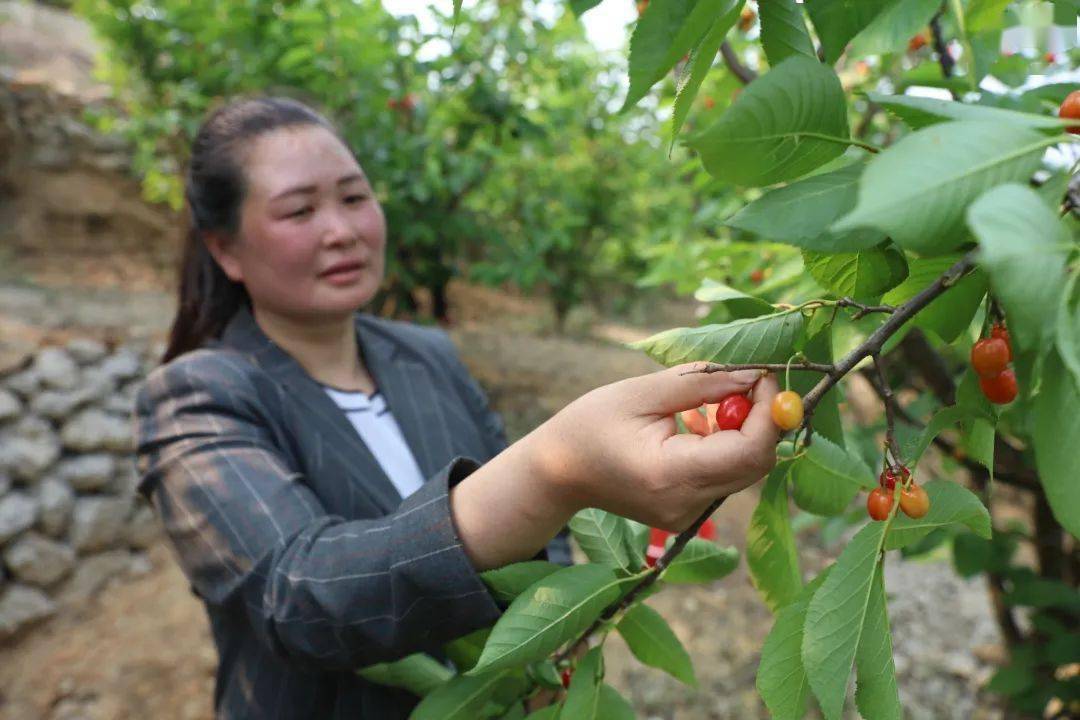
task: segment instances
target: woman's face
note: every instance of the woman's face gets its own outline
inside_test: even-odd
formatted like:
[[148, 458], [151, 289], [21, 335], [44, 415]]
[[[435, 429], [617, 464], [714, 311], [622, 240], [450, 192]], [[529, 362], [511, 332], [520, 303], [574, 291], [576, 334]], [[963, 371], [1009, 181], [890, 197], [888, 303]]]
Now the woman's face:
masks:
[[[350, 151], [327, 128], [307, 125], [272, 131], [250, 142], [242, 159], [248, 190], [242, 209], [240, 235], [235, 242], [224, 244], [211, 240], [209, 246], [229, 278], [243, 283], [253, 303], [261, 311], [296, 319], [315, 319], [337, 314], [349, 316], [370, 301], [378, 290], [384, 271], [386, 230], [383, 212], [366, 177]], [[360, 262], [360, 270], [348, 274], [326, 275], [325, 270], [343, 261]]]

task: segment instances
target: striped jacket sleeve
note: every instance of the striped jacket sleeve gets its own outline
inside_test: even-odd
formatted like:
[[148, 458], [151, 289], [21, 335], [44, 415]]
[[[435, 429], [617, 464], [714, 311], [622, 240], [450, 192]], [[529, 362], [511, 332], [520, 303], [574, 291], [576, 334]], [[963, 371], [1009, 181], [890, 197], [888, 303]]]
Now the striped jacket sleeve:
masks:
[[[451, 338], [445, 331], [435, 330], [439, 341], [442, 345], [441, 351], [449, 360], [454, 377], [473, 416], [481, 419], [480, 424], [484, 435], [485, 445], [489, 453], [489, 459], [501, 453], [508, 445], [504, 422], [498, 413], [491, 408], [486, 394], [464, 365]], [[569, 541], [570, 530], [564, 527], [535, 558], [548, 560], [555, 563], [566, 566], [573, 564], [572, 554]]]
[[196, 351], [152, 371], [138, 391], [134, 416], [140, 490], [154, 502], [192, 587], [207, 603], [231, 604], [246, 614], [261, 641], [276, 654], [299, 665], [328, 669], [350, 669], [439, 647], [447, 641], [494, 623], [500, 611], [467, 557], [451, 521], [448, 488], [479, 467], [475, 460], [457, 457], [389, 516], [372, 520], [347, 520], [327, 513], [275, 445], [265, 418], [267, 400], [256, 393], [251, 378], [208, 351]]

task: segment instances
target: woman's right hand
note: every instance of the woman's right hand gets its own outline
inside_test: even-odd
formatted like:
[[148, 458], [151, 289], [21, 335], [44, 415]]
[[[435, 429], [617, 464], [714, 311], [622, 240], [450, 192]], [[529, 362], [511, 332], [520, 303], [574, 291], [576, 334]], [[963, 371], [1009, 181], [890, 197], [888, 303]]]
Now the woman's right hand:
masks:
[[[739, 491], [763, 478], [775, 464], [779, 430], [771, 420], [770, 405], [778, 390], [776, 378], [756, 370], [708, 373], [698, 372], [706, 363], [685, 364], [602, 386], [578, 398], [534, 431], [528, 438], [534, 462], [545, 480], [569, 507], [597, 507], [664, 530], [681, 531], [690, 525], [716, 499]], [[716, 403], [727, 394], [749, 391], [753, 406], [741, 429], [700, 433], [700, 426], [680, 435], [673, 415]]]

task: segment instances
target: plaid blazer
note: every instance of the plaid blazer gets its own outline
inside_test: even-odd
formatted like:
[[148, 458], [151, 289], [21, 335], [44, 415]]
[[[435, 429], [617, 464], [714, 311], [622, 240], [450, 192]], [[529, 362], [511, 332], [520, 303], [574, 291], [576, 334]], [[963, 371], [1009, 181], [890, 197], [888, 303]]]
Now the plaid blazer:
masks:
[[[140, 492], [154, 504], [194, 593], [203, 600], [220, 658], [213, 704], [218, 718], [343, 718], [381, 720], [407, 717], [418, 698], [404, 691], [370, 683], [355, 675], [354, 669], [425, 650], [441, 658], [440, 645], [494, 622], [502, 612], [466, 556], [451, 521], [447, 490], [507, 446], [503, 426], [444, 331], [356, 313], [357, 337], [363, 360], [391, 409], [426, 479], [425, 486], [403, 501], [345, 414], [299, 364], [263, 333], [246, 307], [233, 316], [220, 338], [151, 371], [138, 389], [133, 416]], [[549, 560], [571, 563], [565, 529], [546, 549]]]

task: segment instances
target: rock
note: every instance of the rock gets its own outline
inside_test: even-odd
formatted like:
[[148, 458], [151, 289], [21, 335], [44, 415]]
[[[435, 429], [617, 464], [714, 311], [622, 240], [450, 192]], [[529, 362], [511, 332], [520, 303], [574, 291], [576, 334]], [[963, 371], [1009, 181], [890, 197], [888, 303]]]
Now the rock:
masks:
[[100, 370], [118, 382], [122, 382], [142, 375], [142, 364], [138, 354], [129, 348], [124, 347], [119, 350], [101, 363]]
[[0, 498], [0, 545], [33, 525], [37, 521], [38, 505], [34, 498], [26, 493], [15, 490]]
[[21, 629], [52, 615], [56, 610], [56, 604], [38, 589], [12, 583], [0, 596], [0, 638], [12, 636]]
[[12, 481], [10, 477], [6, 472], [0, 471], [0, 499], [11, 489]]
[[74, 388], [79, 383], [81, 376], [80, 369], [74, 359], [64, 350], [58, 347], [46, 347], [39, 351], [32, 368], [36, 371], [43, 385], [54, 389], [67, 390]]
[[131, 506], [131, 498], [116, 498], [105, 496], [93, 496], [76, 499], [70, 532], [71, 544], [80, 554], [105, 548], [117, 541], [120, 537]]
[[0, 423], [19, 417], [22, 412], [23, 404], [17, 396], [12, 392], [4, 389], [0, 389]]
[[74, 457], [61, 461], [56, 469], [56, 474], [58, 478], [66, 482], [76, 491], [89, 491], [98, 490], [110, 483], [116, 473], [117, 465], [115, 457], [107, 453], [92, 453]]
[[136, 496], [138, 484], [140, 479], [135, 467], [135, 460], [131, 457], [119, 459], [117, 467], [112, 479], [107, 488], [107, 492], [114, 495], [121, 496]]
[[82, 411], [65, 423], [61, 430], [61, 438], [64, 446], [79, 452], [89, 452], [104, 450], [125, 453], [134, 451], [133, 429], [130, 421], [104, 412], [95, 408], [90, 408]]
[[148, 548], [157, 540], [161, 533], [161, 526], [152, 508], [144, 503], [139, 503], [128, 522], [125, 532], [125, 540], [130, 547], [142, 549]]
[[29, 584], [45, 587], [59, 580], [69, 573], [75, 564], [75, 553], [72, 548], [31, 531], [21, 536], [15, 541], [8, 545], [3, 554], [4, 562], [16, 579]]
[[50, 438], [55, 436], [55, 431], [52, 424], [47, 420], [39, 416], [31, 414], [24, 414], [12, 428], [12, 435], [31, 439]]
[[47, 477], [37, 486], [37, 498], [40, 511], [39, 524], [43, 532], [53, 537], [62, 537], [67, 529], [75, 502], [75, 495], [72, 489], [64, 482], [52, 477]]
[[40, 388], [41, 382], [37, 372], [32, 367], [25, 370], [9, 376], [4, 382], [6, 387], [25, 399], [33, 396]]
[[89, 368], [83, 374], [82, 381], [77, 388], [65, 391], [51, 390], [39, 393], [31, 402], [31, 409], [37, 414], [58, 421], [64, 420], [78, 408], [91, 402], [100, 401], [109, 401], [115, 391], [115, 381], [109, 376], [94, 368]]
[[64, 349], [78, 362], [84, 365], [97, 362], [106, 356], [107, 350], [104, 344], [96, 340], [89, 338], [77, 338], [68, 342]]
[[0, 470], [4, 470], [14, 478], [29, 483], [37, 481], [56, 461], [61, 453], [60, 443], [53, 437], [28, 438], [16, 436], [0, 441]]
[[125, 550], [114, 550], [84, 557], [80, 560], [73, 574], [57, 591], [57, 598], [63, 603], [82, 603], [94, 596], [110, 578], [129, 570], [132, 556]]
[[133, 413], [135, 404], [134, 397], [120, 394], [113, 394], [106, 399], [103, 406], [105, 410], [116, 415], [129, 416]]

